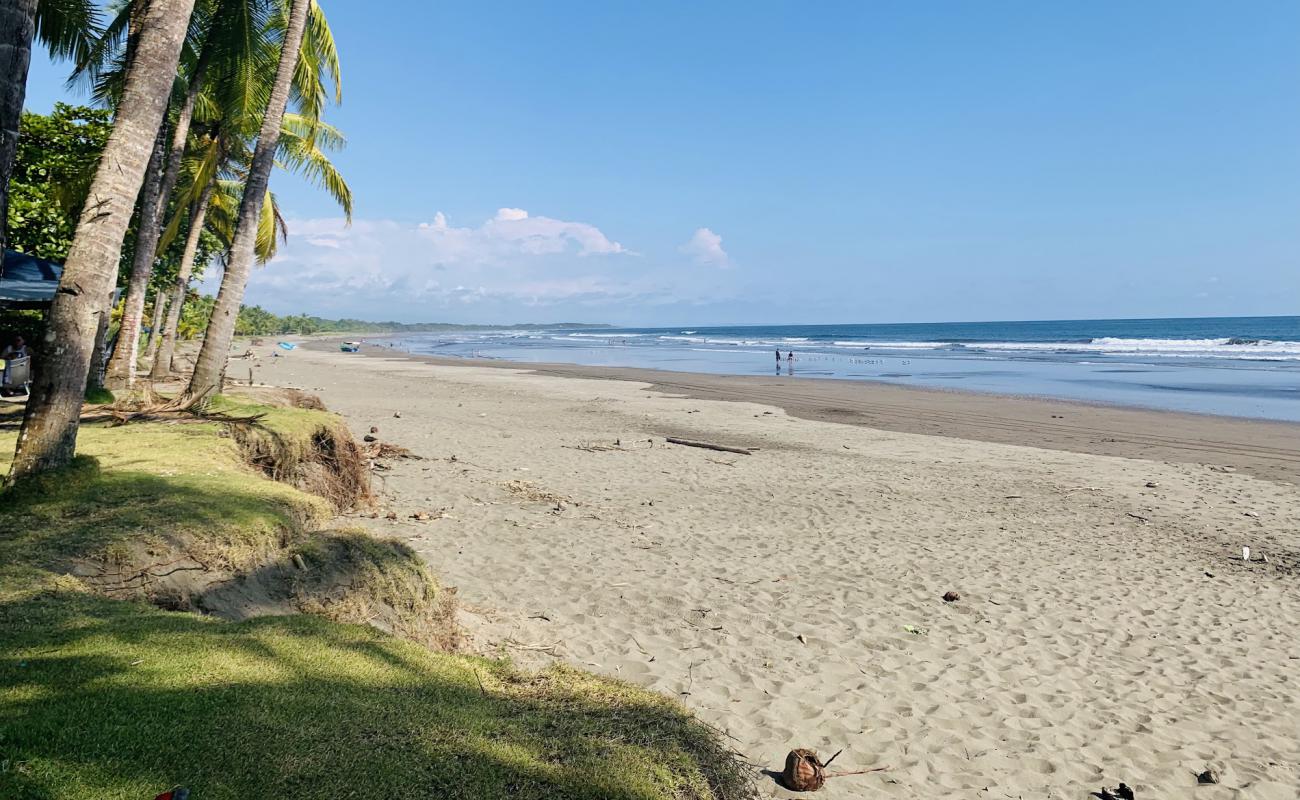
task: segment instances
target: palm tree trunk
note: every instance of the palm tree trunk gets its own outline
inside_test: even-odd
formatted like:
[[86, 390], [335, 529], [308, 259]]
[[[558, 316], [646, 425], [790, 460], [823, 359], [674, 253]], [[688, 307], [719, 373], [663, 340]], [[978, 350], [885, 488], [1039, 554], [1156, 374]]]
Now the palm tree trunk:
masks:
[[116, 277], [123, 240], [166, 107], [194, 0], [151, 0], [144, 17], [111, 134], [97, 168], [51, 308], [45, 334], [10, 473], [10, 481], [70, 464], [75, 451], [79, 417], [97, 325]]
[[164, 380], [170, 377], [178, 327], [198, 246], [205, 223], [207, 210], [216, 186], [215, 175], [204, 188], [191, 213], [190, 224], [173, 294], [164, 325], [159, 349], [153, 360], [150, 376], [153, 380]]
[[153, 311], [148, 339], [146, 347], [146, 358], [152, 361], [155, 357], [162, 338], [160, 329], [170, 294], [161, 287], [156, 290], [153, 305]]
[[238, 313], [255, 256], [254, 250], [259, 220], [277, 148], [281, 125], [298, 59], [311, 0], [292, 0], [289, 17], [274, 83], [263, 119], [253, 159], [242, 195], [234, 240], [200, 353], [187, 392], [192, 397], [208, 396], [221, 390]]
[[96, 331], [87, 374], [87, 390], [102, 390], [104, 386], [106, 359], [106, 349], [108, 345], [108, 332], [110, 327], [113, 305], [111, 292], [103, 310], [96, 315]]
[[15, 158], [34, 33], [37, 0], [3, 0], [0, 4], [0, 270], [3, 265], [3, 248], [7, 240], [7, 226], [8, 186]]
[[178, 179], [198, 94], [201, 88], [208, 60], [209, 52], [205, 49], [201, 54], [190, 79], [185, 100], [179, 110], [167, 158], [166, 167], [160, 188], [160, 202], [157, 224], [160, 234], [165, 220], [165, 212]]
[[106, 381], [110, 388], [130, 387], [134, 384], [139, 354], [139, 342], [146, 293], [154, 264], [160, 231], [158, 224], [162, 183], [163, 160], [166, 154], [165, 126], [159, 126], [140, 195], [140, 212], [138, 217], [135, 249], [118, 336], [118, 344], [109, 362]]
[[[118, 337], [119, 346], [108, 366], [109, 382], [115, 384], [135, 385], [136, 369], [140, 356], [140, 327], [143, 321], [144, 296], [158, 256], [158, 244], [166, 217], [167, 205], [181, 173], [181, 162], [185, 155], [185, 143], [189, 140], [190, 123], [194, 118], [194, 103], [198, 98], [208, 60], [208, 53], [205, 49], [194, 68], [184, 102], [176, 113], [176, 127], [172, 132], [171, 144], [165, 155], [162, 150], [166, 125], [158, 131], [158, 148], [149, 164], [149, 171], [140, 202], [140, 220], [135, 242], [135, 258], [131, 266], [131, 277], [126, 294], [126, 306], [122, 315], [122, 327]], [[156, 337], [151, 335], [149, 339], [151, 348]], [[161, 168], [165, 156], [167, 169]], [[152, 202], [153, 214], [148, 213]]]

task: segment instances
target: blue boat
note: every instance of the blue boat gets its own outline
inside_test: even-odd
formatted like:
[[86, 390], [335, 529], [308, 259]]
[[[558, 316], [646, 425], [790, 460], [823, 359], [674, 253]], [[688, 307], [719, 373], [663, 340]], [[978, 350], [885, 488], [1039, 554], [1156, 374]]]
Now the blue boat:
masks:
[[294, 343], [286, 342], [280, 341], [282, 342], [278, 342], [278, 346], [283, 349], [289, 351], [294, 350], [298, 345]]

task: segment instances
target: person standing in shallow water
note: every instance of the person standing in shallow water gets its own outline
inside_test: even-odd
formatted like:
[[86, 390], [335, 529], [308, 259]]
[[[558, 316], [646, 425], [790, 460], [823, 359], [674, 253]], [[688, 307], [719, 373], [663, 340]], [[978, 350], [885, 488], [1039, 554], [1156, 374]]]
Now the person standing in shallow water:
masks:
[[776, 361], [778, 365], [782, 362], [782, 358], [781, 353], [778, 349], [776, 352]]

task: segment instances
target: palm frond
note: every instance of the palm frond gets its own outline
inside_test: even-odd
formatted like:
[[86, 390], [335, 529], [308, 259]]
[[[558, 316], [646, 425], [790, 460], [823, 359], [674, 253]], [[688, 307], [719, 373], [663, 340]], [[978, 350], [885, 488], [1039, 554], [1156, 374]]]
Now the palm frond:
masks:
[[69, 58], [79, 64], [90, 59], [103, 33], [100, 6], [95, 0], [40, 0], [37, 5], [35, 34], [38, 41], [42, 42], [56, 58]]
[[321, 120], [310, 118], [303, 115], [290, 112], [285, 113], [282, 123], [282, 135], [292, 135], [311, 141], [314, 145], [330, 151], [341, 151], [346, 145], [346, 138], [339, 129]]
[[219, 139], [206, 137], [200, 140], [192, 136], [186, 157], [182, 162], [180, 178], [174, 198], [173, 211], [160, 237], [158, 251], [164, 253], [178, 235], [183, 220], [198, 201], [206, 186], [217, 180], [225, 158], [225, 151]]
[[329, 23], [318, 1], [312, 0], [305, 32], [305, 40], [310, 50], [316, 54], [317, 60], [324, 72], [325, 76], [334, 87], [334, 104], [342, 104], [341, 69], [337, 49]]
[[280, 243], [287, 242], [288, 228], [280, 210], [274, 194], [268, 189], [266, 193], [259, 219], [255, 247], [258, 263], [263, 265], [273, 259]]
[[350, 224], [353, 207], [352, 191], [344, 178], [329, 158], [312, 139], [303, 137], [293, 130], [281, 130], [277, 155], [277, 165], [286, 170], [297, 174], [328, 193], [344, 211]]

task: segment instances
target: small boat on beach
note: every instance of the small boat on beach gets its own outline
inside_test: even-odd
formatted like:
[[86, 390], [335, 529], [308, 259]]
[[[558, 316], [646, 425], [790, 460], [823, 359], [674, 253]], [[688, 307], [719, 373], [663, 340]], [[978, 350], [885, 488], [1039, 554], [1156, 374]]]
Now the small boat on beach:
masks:
[[361, 342], [357, 341], [345, 341], [340, 344], [340, 350], [343, 352], [359, 352]]
[[283, 349], [287, 351], [292, 351], [297, 347], [297, 343], [286, 342], [282, 341], [278, 342], [278, 346]]

